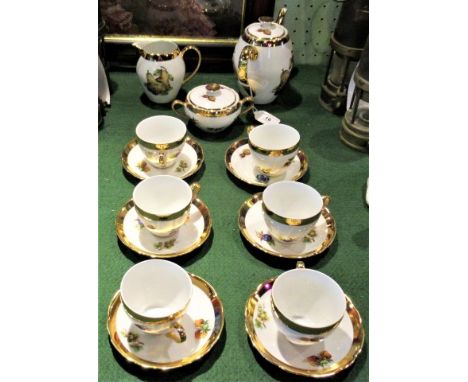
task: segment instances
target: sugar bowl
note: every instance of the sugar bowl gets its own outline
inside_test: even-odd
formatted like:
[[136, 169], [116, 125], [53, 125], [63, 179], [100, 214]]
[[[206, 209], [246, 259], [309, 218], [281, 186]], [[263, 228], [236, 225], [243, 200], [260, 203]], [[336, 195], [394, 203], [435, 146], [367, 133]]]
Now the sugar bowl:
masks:
[[[233, 89], [221, 84], [211, 83], [212, 84], [201, 85], [196, 87], [189, 91], [185, 101], [173, 100], [172, 107], [176, 113], [181, 114], [176, 106], [183, 106], [185, 114], [187, 117], [194, 121], [195, 125], [206, 132], [214, 133], [222, 131], [232, 124], [239, 115], [247, 112], [253, 108], [253, 100], [250, 96], [240, 99], [239, 94]], [[247, 106], [242, 110], [243, 106], [247, 103]]]

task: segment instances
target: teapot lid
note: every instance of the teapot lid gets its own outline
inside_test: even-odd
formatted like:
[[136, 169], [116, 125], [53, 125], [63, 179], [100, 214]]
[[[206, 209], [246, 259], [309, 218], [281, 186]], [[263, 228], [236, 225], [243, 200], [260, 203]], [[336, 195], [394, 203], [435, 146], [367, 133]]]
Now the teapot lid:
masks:
[[289, 41], [289, 37], [287, 29], [283, 26], [273, 21], [273, 18], [265, 16], [259, 17], [259, 22], [253, 23], [246, 27], [244, 33], [243, 38], [247, 43], [255, 45], [266, 46], [272, 46], [281, 45]]
[[198, 108], [209, 110], [221, 110], [235, 106], [239, 101], [239, 96], [236, 91], [226, 86], [215, 83], [209, 83], [211, 84], [201, 85], [194, 88], [187, 94], [187, 101]]

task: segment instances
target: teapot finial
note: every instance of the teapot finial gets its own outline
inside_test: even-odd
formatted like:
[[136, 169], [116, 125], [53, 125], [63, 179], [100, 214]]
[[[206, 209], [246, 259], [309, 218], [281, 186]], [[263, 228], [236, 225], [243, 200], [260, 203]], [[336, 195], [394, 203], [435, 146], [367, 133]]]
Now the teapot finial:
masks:
[[281, 8], [275, 21], [278, 24], [282, 25], [284, 20], [284, 18], [287, 12], [287, 7], [285, 6], [282, 8]]

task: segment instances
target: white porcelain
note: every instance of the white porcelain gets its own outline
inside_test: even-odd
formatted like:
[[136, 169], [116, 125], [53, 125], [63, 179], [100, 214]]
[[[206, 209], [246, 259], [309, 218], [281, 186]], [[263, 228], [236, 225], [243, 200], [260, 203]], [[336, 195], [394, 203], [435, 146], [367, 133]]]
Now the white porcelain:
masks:
[[[174, 42], [158, 40], [145, 44], [133, 44], [139, 51], [140, 55], [136, 67], [136, 72], [145, 93], [150, 100], [156, 103], [168, 103], [175, 99], [181, 86], [193, 77], [198, 70], [201, 62], [201, 53], [195, 46], [188, 46], [181, 50], [178, 47]], [[185, 78], [186, 67], [183, 59], [186, 52], [191, 49], [198, 53], [198, 63], [196, 68], [192, 74]]]
[[298, 152], [298, 148], [300, 139], [300, 135], [298, 131], [292, 127], [284, 124], [263, 124], [250, 129], [248, 133], [249, 148], [251, 149], [254, 161], [259, 171], [269, 176], [278, 176], [284, 173]]
[[238, 77], [238, 81], [241, 92], [246, 95], [251, 95], [250, 90], [252, 90], [255, 104], [265, 104], [270, 103], [275, 100], [282, 87], [286, 84], [293, 66], [293, 57], [292, 46], [287, 29], [281, 25], [285, 12], [282, 9], [283, 14], [281, 18], [274, 22], [265, 18], [260, 18], [261, 22], [253, 23], [246, 27], [243, 34], [239, 39], [235, 47], [233, 58], [233, 62], [234, 70]]
[[133, 192], [133, 199], [138, 216], [146, 229], [156, 236], [165, 237], [172, 235], [188, 220], [190, 208], [193, 196], [192, 188], [183, 180], [177, 177], [170, 175], [157, 175], [152, 177], [145, 179], [138, 183]]
[[153, 166], [159, 168], [166, 168], [172, 166], [176, 161], [183, 148], [187, 134], [187, 129], [185, 123], [179, 119], [171, 116], [159, 115], [147, 118], [139, 122], [136, 128], [136, 134], [139, 147], [144, 154], [148, 162]]
[[303, 268], [297, 268], [283, 273], [277, 278], [272, 288], [273, 317], [277, 323], [278, 329], [293, 343], [299, 345], [308, 345], [312, 342], [322, 339], [338, 326], [346, 311], [346, 299], [342, 288], [329, 276], [319, 271]]
[[195, 125], [206, 132], [216, 133], [224, 130], [233, 123], [238, 116], [252, 109], [252, 105], [246, 108], [242, 112], [242, 106], [247, 102], [252, 104], [252, 97], [246, 97], [241, 99], [235, 90], [223, 85], [213, 83], [211, 84], [197, 86], [190, 91], [187, 96], [185, 102], [174, 100], [172, 107], [174, 111], [179, 112], [176, 108], [177, 105], [183, 106], [185, 115], [194, 121]]
[[[123, 276], [120, 287], [121, 299], [126, 312], [135, 325], [144, 331], [151, 333], [165, 333], [176, 329], [184, 331], [177, 321], [185, 312], [192, 297], [193, 289], [191, 277], [183, 268], [176, 264], [166, 260], [152, 259], [135, 264]], [[180, 338], [183, 342], [185, 333]]]
[[265, 216], [265, 222], [272, 236], [276, 239], [284, 243], [292, 242], [302, 240], [314, 227], [320, 217], [323, 206], [323, 199], [319, 192], [312, 187], [303, 183], [292, 181], [281, 181], [270, 185], [263, 191], [263, 208]]

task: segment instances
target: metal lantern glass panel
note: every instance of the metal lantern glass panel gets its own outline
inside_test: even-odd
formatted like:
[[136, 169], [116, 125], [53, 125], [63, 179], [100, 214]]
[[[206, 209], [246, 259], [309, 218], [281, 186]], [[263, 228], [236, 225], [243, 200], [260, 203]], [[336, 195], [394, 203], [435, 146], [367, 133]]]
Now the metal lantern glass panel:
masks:
[[340, 137], [343, 142], [349, 146], [358, 150], [367, 152], [369, 139], [369, 48], [367, 43], [360, 60], [354, 76], [355, 87], [351, 102], [351, 106], [346, 112], [342, 122], [342, 127], [340, 133]]
[[323, 85], [322, 87], [319, 101], [323, 108], [338, 115], [343, 115], [346, 110], [346, 98], [349, 82], [359, 59], [367, 39], [369, 26], [368, 23], [369, 11], [368, 0], [348, 0], [343, 3], [334, 33], [332, 34], [330, 44], [332, 48]]

